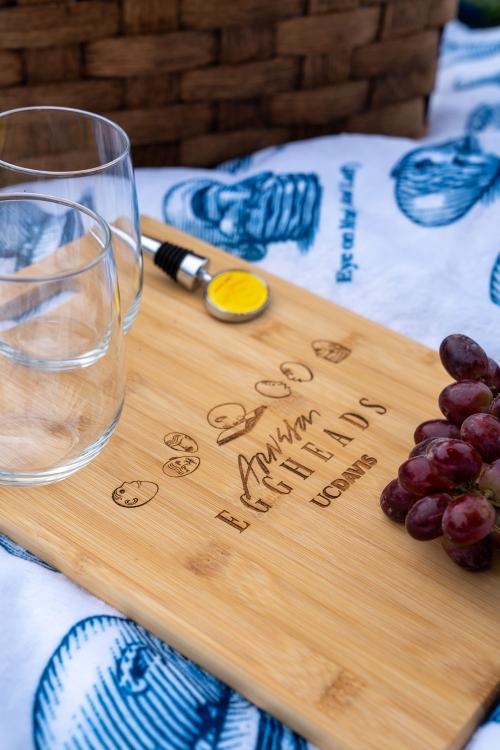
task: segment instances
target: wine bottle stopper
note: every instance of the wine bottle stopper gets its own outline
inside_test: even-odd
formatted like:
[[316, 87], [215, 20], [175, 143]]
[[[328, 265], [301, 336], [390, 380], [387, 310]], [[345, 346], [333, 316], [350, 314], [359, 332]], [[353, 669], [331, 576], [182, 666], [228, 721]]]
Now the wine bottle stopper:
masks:
[[226, 322], [242, 322], [253, 319], [265, 311], [269, 304], [271, 296], [269, 286], [260, 275], [245, 269], [228, 269], [211, 275], [208, 271], [208, 259], [191, 251], [169, 242], [162, 242], [142, 234], [142, 248], [153, 256], [154, 263], [176, 282], [191, 292], [201, 284], [204, 288], [204, 299], [207, 310], [213, 317]]
[[270, 303], [270, 291], [267, 282], [261, 277], [253, 272], [242, 269], [230, 269], [214, 274], [205, 286], [204, 295], [206, 305], [209, 312], [218, 319], [230, 322], [243, 322], [254, 318], [262, 313]]

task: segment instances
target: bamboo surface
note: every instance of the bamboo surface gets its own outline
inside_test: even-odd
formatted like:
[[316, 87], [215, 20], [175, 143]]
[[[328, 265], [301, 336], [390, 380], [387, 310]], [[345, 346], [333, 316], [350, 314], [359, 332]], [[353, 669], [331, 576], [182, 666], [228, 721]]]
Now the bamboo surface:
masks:
[[[409, 450], [415, 424], [438, 415], [437, 394], [448, 380], [434, 352], [266, 273], [274, 296], [269, 310], [257, 320], [235, 326], [208, 317], [201, 296], [176, 286], [146, 259], [146, 284], [140, 314], [128, 338], [128, 394], [121, 422], [109, 445], [90, 466], [60, 484], [33, 489], [0, 489], [0, 530], [138, 622], [326, 750], [442, 750], [462, 747], [494, 698], [500, 672], [499, 630], [500, 566], [476, 576], [462, 571], [447, 558], [438, 542], [418, 543], [382, 514], [377, 500]], [[210, 257], [212, 270], [249, 265], [153, 220], [143, 219], [144, 226], [151, 235], [186, 245]]]

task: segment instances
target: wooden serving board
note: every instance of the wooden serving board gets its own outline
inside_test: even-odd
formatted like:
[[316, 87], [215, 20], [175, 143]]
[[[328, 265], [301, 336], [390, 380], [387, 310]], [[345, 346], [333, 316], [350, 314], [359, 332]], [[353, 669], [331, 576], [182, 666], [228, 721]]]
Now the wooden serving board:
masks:
[[[379, 511], [379, 494], [408, 453], [415, 424], [438, 415], [437, 395], [448, 379], [432, 351], [268, 274], [274, 298], [262, 318], [240, 325], [225, 324], [207, 316], [201, 295], [188, 293], [167, 279], [147, 258], [144, 297], [140, 314], [128, 339], [128, 397], [116, 436], [93, 464], [60, 484], [34, 489], [0, 490], [0, 530], [147, 628], [323, 748], [350, 750], [441, 750], [463, 746], [496, 694], [500, 672], [500, 566], [476, 576], [460, 570], [444, 555], [439, 542], [417, 543]], [[212, 270], [248, 265], [152, 219], [144, 219], [144, 228], [153, 236], [186, 245], [210, 257]]]

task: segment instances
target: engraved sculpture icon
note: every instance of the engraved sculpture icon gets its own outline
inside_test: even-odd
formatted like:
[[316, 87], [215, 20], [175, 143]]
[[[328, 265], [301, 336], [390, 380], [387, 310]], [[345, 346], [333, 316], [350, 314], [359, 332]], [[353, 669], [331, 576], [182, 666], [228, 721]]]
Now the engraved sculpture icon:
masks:
[[171, 432], [164, 436], [164, 443], [173, 450], [186, 453], [192, 453], [198, 451], [198, 446], [195, 440], [187, 434], [178, 432]]
[[318, 357], [337, 364], [341, 362], [348, 357], [351, 353], [350, 349], [338, 343], [327, 340], [316, 340], [312, 342], [313, 350]]
[[261, 417], [267, 407], [265, 406], [260, 406], [249, 412], [246, 412], [244, 406], [239, 403], [234, 402], [221, 404], [213, 408], [207, 415], [207, 420], [211, 426], [221, 431], [217, 439], [217, 444], [222, 445], [239, 437], [251, 431], [255, 426]]

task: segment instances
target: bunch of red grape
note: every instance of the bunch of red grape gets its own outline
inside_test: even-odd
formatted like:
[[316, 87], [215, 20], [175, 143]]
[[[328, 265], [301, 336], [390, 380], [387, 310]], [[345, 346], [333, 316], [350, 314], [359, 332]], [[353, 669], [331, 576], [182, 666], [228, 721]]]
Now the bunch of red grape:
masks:
[[382, 492], [380, 502], [382, 509], [391, 520], [405, 523], [408, 533], [415, 539], [425, 541], [441, 537], [444, 550], [455, 563], [470, 571], [482, 571], [490, 568], [494, 547], [500, 548], [500, 366], [474, 341], [465, 335], [453, 334], [444, 339], [440, 347], [441, 363], [456, 381], [444, 388], [439, 397], [439, 406], [445, 418], [422, 422], [414, 432], [415, 445], [408, 459], [399, 467], [398, 478], [389, 483]]

